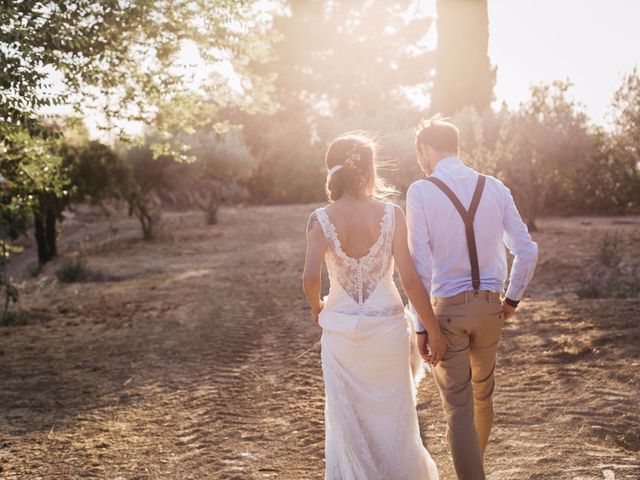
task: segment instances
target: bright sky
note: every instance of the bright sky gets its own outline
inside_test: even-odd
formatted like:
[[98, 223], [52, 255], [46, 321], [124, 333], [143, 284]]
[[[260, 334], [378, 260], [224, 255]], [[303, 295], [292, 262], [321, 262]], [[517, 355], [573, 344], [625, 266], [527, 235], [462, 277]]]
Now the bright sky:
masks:
[[498, 102], [505, 101], [512, 107], [527, 99], [529, 87], [533, 84], [568, 78], [574, 83], [573, 97], [584, 104], [587, 112], [594, 123], [605, 125], [613, 92], [621, 83], [624, 74], [629, 73], [635, 65], [640, 66], [640, 0], [488, 0], [490, 25], [490, 42], [489, 53], [492, 64], [498, 66], [496, 86], [494, 92]]

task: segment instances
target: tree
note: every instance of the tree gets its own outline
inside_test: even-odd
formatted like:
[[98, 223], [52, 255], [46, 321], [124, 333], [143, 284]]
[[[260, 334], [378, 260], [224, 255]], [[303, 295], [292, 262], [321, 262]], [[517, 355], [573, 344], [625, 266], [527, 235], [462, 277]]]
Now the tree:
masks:
[[[417, 2], [406, 0], [375, 2], [360, 0], [346, 2], [294, 0], [288, 3], [287, 13], [275, 18], [273, 32], [280, 39], [274, 44], [272, 60], [264, 64], [262, 68], [276, 74], [274, 98], [280, 110], [273, 115], [243, 119], [246, 140], [259, 161], [250, 187], [253, 199], [266, 202], [300, 202], [317, 201], [325, 197], [323, 183], [325, 173], [322, 160], [327, 143], [336, 132], [333, 126], [340, 125], [349, 130], [364, 128], [382, 129], [391, 126], [382, 116], [392, 116], [397, 109], [410, 110], [407, 91], [412, 90], [426, 95], [431, 79], [431, 69], [434, 64], [425, 42], [432, 20], [417, 10]], [[416, 123], [420, 115], [415, 105], [409, 118], [411, 123]], [[357, 124], [358, 120], [374, 118], [382, 120], [372, 127], [372, 122]]]
[[255, 166], [255, 159], [246, 144], [242, 133], [238, 130], [219, 135], [208, 132], [199, 132], [193, 135], [186, 141], [190, 146], [192, 155], [196, 158], [195, 163], [188, 165], [191, 172], [189, 185], [193, 203], [199, 208], [205, 212], [206, 222], [210, 225], [216, 224], [219, 207], [226, 201], [230, 201], [241, 195], [242, 188], [239, 182], [248, 180]]
[[274, 47], [273, 61], [264, 65], [278, 74], [276, 82], [278, 100], [284, 107], [301, 102], [314, 106], [318, 101], [336, 117], [351, 112], [373, 113], [393, 105], [400, 99], [405, 98], [403, 87], [421, 87], [424, 91], [430, 79], [429, 68], [431, 64], [430, 52], [421, 42], [427, 36], [432, 19], [415, 11], [415, 3], [410, 1], [372, 2], [361, 0], [346, 2], [331, 2], [324, 0], [302, 1], [290, 1], [290, 15], [277, 17], [274, 23], [275, 30], [283, 37]]
[[[97, 205], [106, 198], [119, 195], [119, 184], [126, 184], [127, 172], [123, 163], [111, 148], [96, 141], [88, 142], [83, 132], [78, 133], [78, 127], [60, 123], [47, 125], [48, 141], [38, 141], [38, 137], [32, 137], [25, 132], [24, 136], [26, 144], [16, 145], [13, 164], [6, 167], [16, 169], [13, 176], [15, 185], [20, 185], [21, 173], [42, 170], [42, 175], [39, 181], [35, 181], [35, 175], [31, 173], [32, 180], [30, 188], [23, 180], [22, 186], [31, 206], [39, 264], [43, 265], [57, 255], [58, 222], [62, 221], [64, 210], [75, 204], [88, 200]], [[35, 142], [36, 148], [42, 154], [35, 157], [27, 157], [26, 145], [31, 142]], [[74, 144], [69, 140], [77, 137]]]
[[436, 73], [431, 94], [431, 112], [451, 116], [466, 106], [473, 106], [480, 114], [489, 109], [493, 98], [493, 90], [497, 71], [491, 67], [488, 55], [488, 42], [489, 38], [487, 0], [437, 0], [437, 23], [438, 43], [436, 53]]
[[489, 109], [481, 114], [472, 106], [464, 108], [453, 117], [453, 122], [458, 128], [460, 132], [460, 140], [461, 154], [467, 164], [480, 172], [492, 175], [503, 179], [517, 151], [519, 138], [515, 131], [514, 124], [516, 113], [509, 111], [505, 105], [497, 113]]
[[532, 87], [530, 100], [521, 106], [513, 122], [515, 131], [517, 147], [510, 162], [505, 163], [504, 177], [519, 202], [523, 216], [530, 230], [536, 230], [536, 220], [540, 214], [544, 212], [548, 204], [547, 196], [551, 193], [561, 191], [568, 178], [572, 178], [593, 152], [593, 138], [589, 131], [588, 118], [575, 101], [569, 99], [568, 91], [572, 85], [568, 82], [555, 81], [551, 84]]
[[159, 193], [164, 190], [171, 190], [173, 186], [169, 173], [174, 160], [171, 156], [162, 155], [155, 159], [151, 148], [147, 146], [134, 147], [128, 150], [125, 155], [125, 161], [129, 169], [129, 176], [124, 189], [124, 195], [129, 205], [129, 214], [137, 217], [140, 222], [144, 240], [151, 240], [155, 238], [162, 215]]
[[610, 170], [616, 169], [616, 187], [622, 197], [626, 197], [626, 209], [631, 210], [640, 208], [640, 73], [636, 66], [630, 74], [626, 75], [621, 85], [614, 94], [613, 103], [614, 123], [615, 129], [613, 137], [613, 150], [609, 158]]
[[521, 212], [529, 228], [535, 230], [537, 217], [545, 212], [566, 213], [583, 210], [585, 205], [593, 204], [595, 191], [611, 193], [607, 181], [593, 176], [592, 172], [603, 166], [601, 154], [603, 135], [589, 125], [586, 115], [580, 110], [580, 106], [568, 98], [569, 82], [555, 82], [549, 85], [542, 85], [532, 88], [530, 100], [521, 106], [518, 111], [510, 111], [504, 105], [498, 112], [486, 111], [480, 115], [473, 107], [466, 107], [454, 117], [454, 122], [460, 129], [462, 155], [466, 163], [479, 171], [495, 176], [501, 180], [511, 189]]
[[68, 182], [65, 176], [62, 159], [55, 151], [56, 138], [51, 135], [33, 136], [25, 129], [12, 131], [0, 144], [4, 154], [0, 158], [0, 171], [6, 180], [5, 188], [8, 193], [3, 199], [7, 203], [2, 206], [8, 214], [12, 211], [19, 213], [16, 222], [20, 223], [21, 207], [26, 206], [32, 211], [40, 265], [44, 263], [56, 255], [55, 242], [50, 239], [55, 236], [55, 223], [50, 220], [55, 200], [65, 201], [69, 194]]
[[588, 151], [585, 156], [574, 169], [566, 170], [548, 196], [548, 204], [552, 206], [555, 213], [569, 214], [574, 213], [612, 213], [617, 214], [630, 212], [637, 205], [638, 177], [629, 166], [629, 162], [620, 151], [615, 137], [600, 127], [594, 127], [587, 139], [588, 143], [587, 147]]
[[126, 191], [129, 173], [127, 166], [121, 157], [109, 146], [97, 141], [90, 141], [78, 147], [72, 147], [65, 143], [64, 163], [67, 167], [70, 182], [74, 187], [73, 201], [77, 203], [86, 202], [99, 206], [103, 201], [113, 198], [122, 198]]
[[[255, 0], [226, 1], [204, 0], [169, 2], [163, 0], [101, 1], [30, 1], [6, 2], [0, 7], [0, 57], [3, 67], [0, 71], [0, 116], [5, 126], [25, 125], [36, 128], [40, 107], [64, 102], [74, 94], [74, 105], [82, 109], [84, 99], [100, 101], [107, 117], [153, 123], [158, 131], [170, 133], [204, 123], [216, 128], [225, 128], [225, 122], [212, 119], [212, 111], [231, 105], [253, 112], [264, 108], [270, 79], [253, 73], [253, 65], [266, 58], [269, 41], [257, 19], [258, 7]], [[189, 47], [201, 58], [200, 68], [205, 69], [217, 62], [229, 62], [242, 83], [234, 90], [229, 88], [227, 78], [213, 73], [194, 80], [192, 68], [186, 68], [180, 54]], [[63, 75], [64, 91], [54, 91], [48, 87], [51, 70]], [[172, 106], [171, 115], [162, 114], [168, 105]]]
[[[12, 171], [2, 170], [11, 194], [6, 198], [26, 198], [34, 210], [34, 220], [40, 263], [45, 262], [56, 254], [56, 214], [67, 202], [71, 184], [56, 154], [46, 153], [51, 132], [41, 121], [40, 114], [43, 107], [61, 104], [70, 99], [80, 112], [88, 103], [97, 102], [116, 132], [117, 120], [131, 120], [155, 125], [157, 143], [153, 148], [156, 155], [173, 150], [181, 160], [183, 150], [175, 142], [179, 132], [190, 131], [196, 127], [222, 131], [230, 125], [217, 113], [228, 106], [251, 113], [268, 110], [270, 77], [256, 74], [254, 67], [267, 57], [269, 41], [258, 18], [259, 4], [253, 0], [227, 1], [203, 0], [168, 2], [163, 0], [101, 1], [46, 1], [27, 0], [20, 2], [3, 2], [0, 10], [0, 164], [11, 164]], [[193, 50], [201, 60], [200, 68], [205, 71], [214, 64], [226, 63], [236, 76], [237, 86], [231, 88], [227, 77], [210, 71], [199, 78], [192, 78], [194, 69], [184, 65], [181, 55], [185, 48]], [[52, 73], [60, 74], [64, 89], [54, 89], [49, 84]]]
[[7, 275], [7, 267], [11, 254], [20, 252], [22, 250], [10, 244], [25, 233], [28, 227], [30, 209], [27, 203], [18, 198], [12, 198], [12, 193], [9, 189], [9, 180], [0, 174], [0, 288], [4, 297], [2, 303], [2, 313], [0, 317], [0, 323], [7, 323], [10, 317], [10, 306], [18, 300], [18, 291], [15, 285]]

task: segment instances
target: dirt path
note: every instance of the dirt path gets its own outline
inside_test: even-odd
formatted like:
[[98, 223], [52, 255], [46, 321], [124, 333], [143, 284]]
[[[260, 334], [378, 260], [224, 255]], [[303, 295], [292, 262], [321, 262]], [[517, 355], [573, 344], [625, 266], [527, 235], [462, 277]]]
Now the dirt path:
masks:
[[[307, 312], [300, 288], [306, 216], [315, 206], [225, 209], [218, 227], [204, 227], [199, 213], [168, 214], [163, 238], [151, 244], [138, 240], [138, 225], [129, 219], [119, 220], [117, 234], [90, 241], [87, 256], [90, 266], [111, 281], [60, 285], [54, 278], [55, 263], [21, 285], [26, 322], [0, 331], [0, 479], [260, 479], [318, 479], [323, 473], [323, 389], [318, 346], [319, 332], [307, 323]], [[497, 420], [486, 464], [490, 479], [640, 479], [640, 300], [579, 300], [573, 293], [596, 235], [611, 225], [611, 219], [542, 220], [542, 232], [535, 236], [542, 250], [539, 271], [520, 315], [506, 326], [498, 366]], [[423, 437], [446, 479], [454, 478], [446, 447], [439, 402], [429, 377], [421, 385], [418, 408]], [[640, 249], [640, 218], [616, 227], [625, 234], [630, 252]]]

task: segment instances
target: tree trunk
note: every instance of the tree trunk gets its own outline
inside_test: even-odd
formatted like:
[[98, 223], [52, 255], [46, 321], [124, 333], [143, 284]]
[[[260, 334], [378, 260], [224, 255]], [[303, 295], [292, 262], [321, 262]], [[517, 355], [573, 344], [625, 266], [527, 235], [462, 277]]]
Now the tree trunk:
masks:
[[5, 296], [3, 309], [1, 319], [2, 324], [6, 324], [8, 322], [9, 314], [9, 309], [11, 297], [9, 287], [10, 289], [9, 281], [7, 277], [6, 266], [7, 268], [7, 257], [6, 244], [4, 241], [0, 241], [2, 248], [0, 254], [1, 254], [0, 263], [0, 270], [2, 274], [2, 285], [4, 286], [4, 290]]
[[538, 190], [533, 186], [532, 187], [527, 198], [526, 214], [526, 218], [525, 222], [530, 232], [537, 230], [536, 220], [538, 215], [539, 210], [538, 206], [539, 206]]
[[211, 187], [210, 196], [211, 194], [207, 215], [208, 213], [207, 220], [209, 225], [217, 224], [217, 216], [218, 210], [222, 202], [222, 198], [221, 187], [218, 183], [214, 183]]
[[54, 211], [49, 210], [46, 215], [45, 219], [46, 223], [46, 237], [49, 255], [51, 259], [52, 258], [57, 256], [57, 237], [56, 224], [57, 218]]
[[223, 201], [221, 186], [218, 182], [213, 182], [205, 191], [204, 198], [202, 198], [200, 193], [197, 188], [194, 188], [192, 199], [193, 203], [199, 208], [205, 212], [206, 221], [208, 225], [216, 225], [218, 221], [217, 213]]
[[153, 240], [153, 223], [152, 219], [150, 215], [148, 215], [146, 211], [141, 211], [139, 217], [141, 222], [143, 233], [143, 238], [146, 240]]
[[437, 0], [437, 29], [436, 74], [432, 91], [431, 112], [452, 115], [466, 106], [474, 106], [479, 113], [490, 108], [496, 75], [496, 69], [491, 67], [488, 51], [488, 41], [489, 37], [487, 0]]
[[528, 216], [526, 222], [529, 232], [534, 232], [538, 230], [536, 223], [536, 217], [532, 215], [533, 216]]
[[51, 256], [49, 250], [49, 245], [47, 239], [46, 231], [45, 218], [38, 212], [34, 212], [34, 217], [35, 237], [37, 245], [38, 257], [39, 264], [43, 265], [51, 259]]
[[207, 212], [207, 224], [209, 225], [213, 225], [217, 224], [218, 220], [217, 219], [218, 208], [217, 206], [214, 208], [210, 208]]

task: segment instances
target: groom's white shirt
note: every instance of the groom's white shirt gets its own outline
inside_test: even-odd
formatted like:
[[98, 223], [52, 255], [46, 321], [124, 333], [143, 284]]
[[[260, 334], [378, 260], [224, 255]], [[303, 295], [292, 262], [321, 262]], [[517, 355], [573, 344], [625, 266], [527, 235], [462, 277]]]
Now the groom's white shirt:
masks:
[[[411, 185], [406, 195], [406, 205], [410, 251], [417, 270], [427, 291], [433, 297], [448, 297], [464, 291], [472, 290], [471, 269], [463, 221], [452, 203], [437, 186], [426, 180], [418, 180]], [[480, 289], [503, 293], [507, 274], [507, 262], [505, 245], [515, 257], [512, 267], [506, 297], [520, 301], [533, 274], [538, 259], [538, 250], [516, 208], [510, 191], [501, 181], [487, 175], [487, 180], [474, 221], [474, 226], [481, 282]], [[465, 207], [469, 206], [477, 181], [478, 173], [466, 166], [456, 157], [447, 157], [438, 162], [432, 176], [441, 180], [455, 193]], [[416, 314], [416, 331], [425, 331]], [[411, 310], [415, 315], [415, 309], [410, 305]]]

